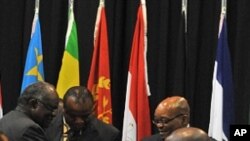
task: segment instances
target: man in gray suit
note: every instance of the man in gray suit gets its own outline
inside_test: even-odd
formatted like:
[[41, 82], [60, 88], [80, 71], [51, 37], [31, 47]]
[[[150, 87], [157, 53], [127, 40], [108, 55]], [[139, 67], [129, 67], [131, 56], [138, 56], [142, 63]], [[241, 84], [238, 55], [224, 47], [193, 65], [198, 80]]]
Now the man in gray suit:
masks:
[[32, 84], [26, 88], [18, 99], [18, 103], [16, 108], [5, 115], [3, 117], [0, 121], [0, 130], [5, 133], [8, 137], [10, 141], [49, 141], [45, 135], [44, 128], [47, 128], [55, 115], [56, 115], [56, 111], [58, 106], [58, 102], [59, 100], [58, 95], [53, 85], [45, 82], [38, 82]]

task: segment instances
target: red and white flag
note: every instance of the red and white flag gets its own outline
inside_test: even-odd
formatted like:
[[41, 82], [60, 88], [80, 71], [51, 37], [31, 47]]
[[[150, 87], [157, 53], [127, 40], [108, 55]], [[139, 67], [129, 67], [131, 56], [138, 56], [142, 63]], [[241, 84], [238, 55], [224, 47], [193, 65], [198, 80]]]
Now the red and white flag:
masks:
[[142, 1], [138, 9], [136, 25], [134, 33], [132, 46], [130, 60], [128, 75], [127, 84], [126, 98], [124, 116], [122, 141], [141, 141], [145, 137], [151, 135], [151, 125], [149, 105], [148, 97], [150, 94], [147, 77], [147, 66], [146, 55], [147, 51], [146, 24], [146, 7], [145, 0]]
[[107, 26], [105, 10], [104, 4], [104, 0], [100, 0], [99, 8], [98, 8], [96, 21], [94, 37], [94, 48], [90, 72], [88, 80], [88, 89], [91, 90], [91, 91], [95, 98], [97, 108], [96, 111], [98, 118], [99, 119], [107, 123], [112, 123], [112, 107], [111, 98], [110, 71], [109, 56], [108, 39]]

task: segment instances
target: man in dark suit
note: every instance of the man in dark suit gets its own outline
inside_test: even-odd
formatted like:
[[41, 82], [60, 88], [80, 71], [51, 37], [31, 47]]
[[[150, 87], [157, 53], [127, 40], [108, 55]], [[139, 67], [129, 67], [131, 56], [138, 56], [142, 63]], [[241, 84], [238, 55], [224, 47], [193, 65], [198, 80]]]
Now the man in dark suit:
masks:
[[184, 97], [176, 96], [171, 96], [173, 97], [169, 97], [160, 102], [156, 109], [155, 110], [153, 123], [157, 128], [159, 132], [159, 133], [153, 135], [149, 137], [144, 138], [143, 141], [162, 141], [169, 135], [175, 130], [179, 128], [186, 127], [189, 125], [190, 113], [190, 109], [189, 105], [187, 101]]
[[11, 111], [5, 115], [3, 117], [0, 121], [0, 131], [4, 132], [8, 137], [10, 141], [50, 141], [46, 137], [44, 129], [48, 127], [53, 118], [56, 114], [56, 110], [58, 105], [58, 99], [59, 101], [58, 95], [55, 89], [51, 84], [44, 82], [38, 82], [32, 84], [26, 88], [18, 99], [18, 103], [16, 109]]
[[167, 137], [166, 137], [164, 141], [210, 141], [210, 139], [207, 134], [206, 132], [201, 129], [193, 127], [185, 127], [183, 128], [179, 128], [174, 131]]
[[63, 101], [64, 110], [63, 113], [59, 113], [54, 120], [51, 125], [46, 131], [47, 134], [50, 141], [61, 141], [65, 139], [67, 141], [82, 141], [80, 140], [87, 141], [120, 141], [120, 134], [118, 130], [114, 126], [105, 123], [95, 117], [93, 113], [94, 111], [94, 100], [92, 95], [90, 91], [86, 88], [82, 86], [76, 86], [69, 89], [64, 96]]

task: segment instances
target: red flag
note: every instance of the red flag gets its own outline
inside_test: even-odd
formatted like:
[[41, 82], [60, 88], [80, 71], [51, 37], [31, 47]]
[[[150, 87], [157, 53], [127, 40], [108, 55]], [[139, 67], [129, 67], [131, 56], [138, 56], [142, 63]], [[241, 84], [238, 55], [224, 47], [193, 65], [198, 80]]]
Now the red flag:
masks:
[[1, 87], [1, 82], [0, 84], [0, 118], [2, 118], [3, 114], [2, 100], [2, 96]]
[[105, 10], [104, 3], [100, 3], [97, 16], [95, 33], [94, 48], [92, 59], [92, 61], [89, 78], [88, 79], [88, 89], [90, 89], [95, 98], [97, 107], [96, 112], [98, 116], [98, 118], [107, 123], [112, 123], [112, 112], [111, 95], [110, 74], [109, 57], [108, 38], [106, 20]]
[[146, 50], [146, 29], [146, 25], [145, 20], [146, 22], [145, 3], [139, 7], [138, 12], [136, 25], [134, 33], [132, 48], [131, 52], [129, 68], [127, 84], [126, 101], [124, 116], [123, 127], [123, 134], [122, 141], [141, 141], [145, 136], [149, 136], [151, 133], [151, 124], [149, 106], [148, 97], [149, 93], [149, 89], [147, 81], [147, 73]]

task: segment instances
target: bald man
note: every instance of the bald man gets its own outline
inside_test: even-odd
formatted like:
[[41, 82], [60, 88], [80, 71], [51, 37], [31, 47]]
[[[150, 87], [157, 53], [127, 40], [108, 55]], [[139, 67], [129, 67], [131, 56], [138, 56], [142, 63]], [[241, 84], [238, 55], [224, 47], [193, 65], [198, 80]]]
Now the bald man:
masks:
[[189, 125], [190, 115], [190, 109], [189, 105], [187, 101], [184, 97], [178, 96], [171, 96], [173, 97], [169, 97], [160, 102], [156, 109], [155, 110], [153, 123], [157, 128], [159, 132], [159, 133], [143, 139], [143, 141], [162, 141], [175, 130], [179, 128], [186, 127]]
[[206, 132], [201, 129], [192, 127], [183, 127], [185, 128], [180, 128], [174, 131], [167, 137], [166, 137], [164, 141], [210, 141], [210, 139], [207, 134]]
[[9, 141], [8, 137], [1, 131], [0, 132], [0, 141]]

